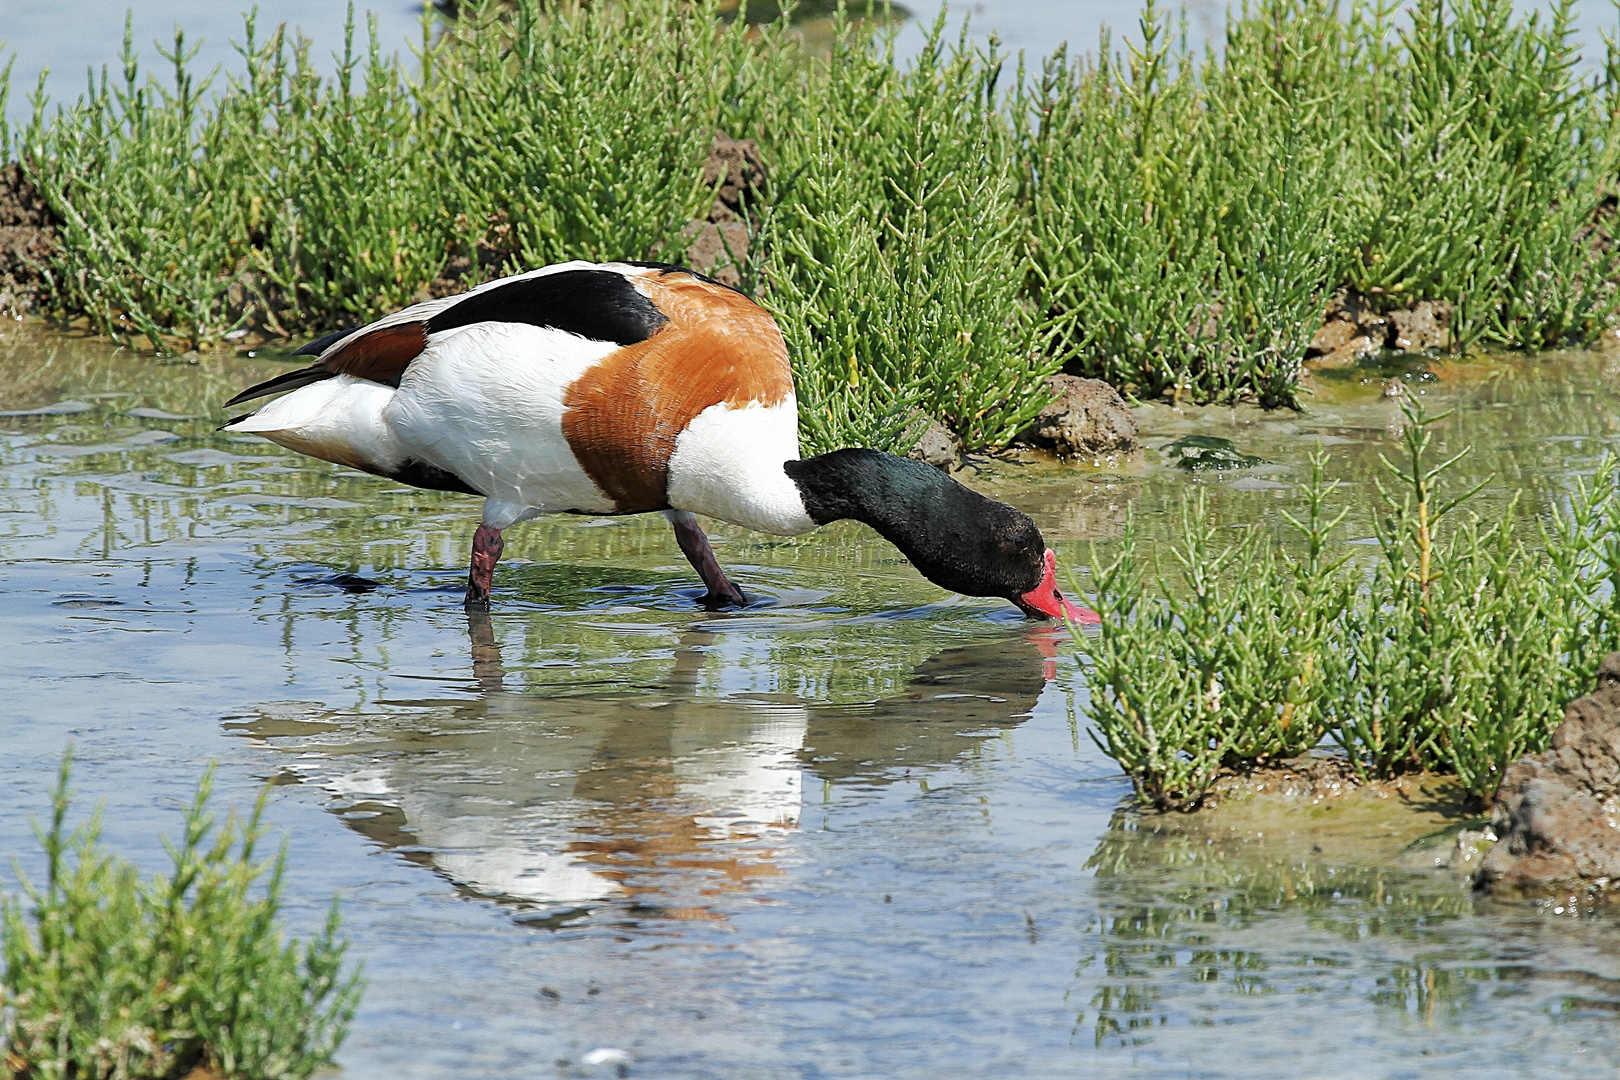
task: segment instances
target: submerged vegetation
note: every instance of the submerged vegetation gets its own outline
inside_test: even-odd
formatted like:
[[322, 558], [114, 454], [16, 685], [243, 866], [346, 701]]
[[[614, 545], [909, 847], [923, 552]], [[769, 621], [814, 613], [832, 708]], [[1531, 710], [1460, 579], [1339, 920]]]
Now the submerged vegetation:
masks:
[[810, 45], [785, 21], [726, 18], [716, 4], [673, 0], [562, 7], [517, 3], [461, 6], [457, 21], [425, 32], [415, 64], [349, 34], [335, 76], [318, 74], [309, 41], [246, 24], [242, 74], [198, 77], [178, 32], [162, 80], [148, 78], [132, 47], [77, 100], [58, 107], [36, 95], [32, 121], [0, 139], [59, 218], [55, 253], [40, 265], [42, 306], [54, 317], [157, 348], [207, 348], [239, 334], [293, 338], [346, 325], [511, 270], [567, 258], [679, 260], [716, 203], [704, 170], [713, 131], [756, 140], [772, 179], [750, 192], [742, 284], [780, 315], [797, 363], [807, 449], [852, 443], [903, 449], [927, 413], [949, 424], [970, 450], [1003, 446], [1046, 401], [1042, 376], [1063, 367], [1147, 395], [1294, 404], [1305, 349], [1334, 293], [1347, 289], [1375, 310], [1448, 303], [1452, 349], [1484, 342], [1529, 349], [1594, 339], [1615, 315], [1616, 250], [1608, 234], [1617, 171], [1620, 59], [1582, 78], [1571, 41], [1572, 0], [1545, 14], [1515, 17], [1510, 0], [1419, 0], [1406, 26], [1384, 0], [1338, 8], [1321, 0], [1262, 0], [1229, 18], [1222, 49], [1197, 57], [1150, 2], [1131, 43], [1082, 58], [1061, 48], [1030, 73], [990, 46], [950, 43], [942, 14], [916, 61], [895, 60], [892, 23], [835, 15], [830, 50]]
[[1155, 560], [1156, 590], [1145, 592], [1143, 559], [1130, 529], [1113, 562], [1094, 561], [1100, 633], [1081, 642], [1092, 663], [1089, 714], [1098, 744], [1130, 774], [1142, 801], [1167, 809], [1196, 809], [1223, 768], [1243, 770], [1293, 757], [1331, 739], [1363, 778], [1386, 778], [1413, 771], [1453, 772], [1471, 796], [1488, 804], [1509, 763], [1544, 748], [1568, 701], [1586, 692], [1604, 654], [1620, 644], [1620, 466], [1612, 459], [1549, 513], [1534, 546], [1512, 532], [1513, 508], [1490, 523], [1462, 511], [1474, 491], [1446, 492], [1443, 475], [1462, 455], [1437, 463], [1429, 456], [1433, 425], [1442, 421], [1407, 396], [1403, 401], [1402, 455], [1385, 463], [1392, 478], [1375, 519], [1379, 557], [1367, 566], [1333, 549], [1331, 537], [1344, 514], [1328, 516], [1334, 485], [1323, 482], [1324, 455], [1316, 456], [1301, 518], [1287, 518], [1303, 543], [1300, 551], [1277, 549], [1252, 529], [1238, 542], [1222, 546], [1201, 499], [1183, 506], [1182, 539], [1171, 547], [1169, 573]]
[[183, 840], [169, 846], [174, 871], [142, 883], [136, 868], [100, 847], [98, 814], [72, 832], [67, 830], [69, 759], [65, 756], [54, 792], [49, 828], [36, 829], [47, 859], [44, 885], [21, 881], [31, 908], [9, 899], [0, 910], [4, 970], [0, 991], [5, 1076], [41, 1080], [173, 1078], [201, 1068], [221, 1077], [267, 1080], [307, 1077], [332, 1061], [361, 995], [358, 973], [342, 976], [344, 949], [335, 901], [322, 931], [310, 942], [284, 941], [278, 919], [285, 851], [267, 863], [256, 859], [264, 799], [244, 822], [232, 817], [219, 829], [208, 809], [212, 771], [204, 775], [187, 813]]

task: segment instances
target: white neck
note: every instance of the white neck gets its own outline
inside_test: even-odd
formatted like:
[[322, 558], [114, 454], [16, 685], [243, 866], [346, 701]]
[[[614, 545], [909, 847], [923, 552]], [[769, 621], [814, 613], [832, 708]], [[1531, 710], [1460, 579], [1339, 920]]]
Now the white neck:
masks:
[[796, 484], [784, 473], [783, 462], [799, 459], [796, 398], [790, 394], [779, 403], [766, 407], [754, 402], [737, 409], [723, 403], [709, 407], [692, 420], [679, 437], [669, 463], [668, 501], [673, 508], [713, 517], [744, 527], [777, 535], [799, 535], [815, 528]]

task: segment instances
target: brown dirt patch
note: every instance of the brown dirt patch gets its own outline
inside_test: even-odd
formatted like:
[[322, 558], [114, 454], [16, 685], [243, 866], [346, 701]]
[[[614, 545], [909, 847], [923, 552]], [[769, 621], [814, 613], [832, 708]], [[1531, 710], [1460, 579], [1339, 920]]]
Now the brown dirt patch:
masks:
[[1505, 771], [1493, 815], [1492, 828], [1501, 841], [1485, 858], [1477, 881], [1479, 889], [1503, 897], [1548, 898], [1588, 895], [1612, 898], [1620, 891], [1620, 653], [1610, 653], [1601, 664], [1593, 693], [1570, 702], [1546, 752], [1524, 756]]
[[52, 258], [56, 250], [56, 232], [59, 221], [37, 188], [28, 180], [19, 163], [12, 162], [0, 167], [0, 313], [18, 313], [37, 309], [44, 280], [39, 268]]

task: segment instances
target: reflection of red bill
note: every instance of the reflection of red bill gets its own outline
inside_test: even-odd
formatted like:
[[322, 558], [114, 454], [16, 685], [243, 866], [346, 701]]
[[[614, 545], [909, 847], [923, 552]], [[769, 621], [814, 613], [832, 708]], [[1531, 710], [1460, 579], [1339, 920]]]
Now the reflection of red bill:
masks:
[[1059, 631], [1048, 628], [1034, 631], [1030, 635], [1031, 641], [1043, 658], [1043, 681], [1049, 683], [1056, 679], [1057, 671], [1056, 659], [1060, 651], [1058, 639]]
[[1056, 555], [1051, 549], [1046, 549], [1044, 559], [1044, 574], [1040, 584], [1014, 601], [1028, 616], [1040, 618], [1067, 619], [1077, 624], [1088, 625], [1101, 623], [1100, 616], [1088, 609], [1071, 603], [1064, 598], [1055, 583]]

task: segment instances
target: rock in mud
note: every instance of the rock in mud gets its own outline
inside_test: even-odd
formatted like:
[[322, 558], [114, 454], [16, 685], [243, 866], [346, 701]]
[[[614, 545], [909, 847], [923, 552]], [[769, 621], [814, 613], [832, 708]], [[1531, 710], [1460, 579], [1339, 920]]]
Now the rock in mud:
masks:
[[1352, 292], [1340, 292], [1330, 301], [1325, 312], [1323, 325], [1316, 333], [1307, 349], [1306, 367], [1319, 370], [1353, 366], [1362, 357], [1376, 353], [1384, 347], [1389, 333], [1389, 322], [1384, 316], [1376, 312], [1366, 298]]
[[1447, 301], [1421, 301], [1409, 310], [1396, 310], [1388, 313], [1391, 329], [1388, 347], [1405, 352], [1418, 352], [1450, 349], [1450, 323], [1454, 306]]
[[24, 174], [19, 163], [12, 162], [0, 168], [0, 313], [30, 311], [37, 307], [43, 280], [37, 268], [52, 257], [56, 249], [56, 229], [59, 222], [42, 195]]
[[749, 235], [747, 225], [741, 220], [714, 222], [693, 220], [682, 229], [682, 237], [689, 240], [684, 260], [686, 265], [736, 289], [740, 283], [740, 268], [745, 264], [749, 249]]
[[1022, 435], [1023, 441], [1049, 450], [1061, 457], [1083, 457], [1134, 451], [1140, 447], [1135, 417], [1118, 392], [1106, 382], [1067, 375], [1052, 375], [1045, 381], [1054, 398]]
[[724, 131], [715, 130], [711, 150], [704, 167], [704, 183], [716, 189], [716, 202], [709, 215], [711, 222], [739, 220], [763, 197], [767, 174], [759, 146], [754, 139], [732, 139]]
[[1598, 671], [1596, 691], [1569, 704], [1547, 752], [1523, 757], [1508, 768], [1498, 792], [1491, 827], [1500, 840], [1485, 856], [1475, 881], [1477, 889], [1500, 897], [1537, 898], [1603, 895], [1620, 889], [1620, 653], [1610, 653]]
[[940, 421], [932, 417], [927, 417], [927, 425], [918, 442], [907, 456], [947, 472], [959, 463], [961, 455], [959, 441], [953, 432]]
[[1307, 349], [1306, 367], [1319, 370], [1354, 366], [1360, 359], [1386, 349], [1414, 353], [1449, 349], [1451, 345], [1450, 327], [1454, 306], [1446, 301], [1420, 301], [1410, 308], [1379, 312], [1369, 298], [1353, 292], [1341, 291], [1327, 305], [1322, 326], [1316, 333]]
[[1355, 324], [1347, 320], [1334, 319], [1325, 323], [1312, 338], [1307, 350], [1307, 366], [1317, 369], [1327, 369], [1353, 366], [1362, 357], [1376, 353], [1381, 346], [1375, 339], [1361, 332]]

